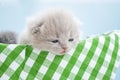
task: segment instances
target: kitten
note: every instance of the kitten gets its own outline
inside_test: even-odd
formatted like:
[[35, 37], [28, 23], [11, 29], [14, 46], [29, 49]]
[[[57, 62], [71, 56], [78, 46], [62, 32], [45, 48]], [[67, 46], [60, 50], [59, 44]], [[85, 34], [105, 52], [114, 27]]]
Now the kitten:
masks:
[[0, 32], [0, 43], [12, 44], [16, 44], [17, 40], [17, 34], [14, 32], [10, 31], [6, 31], [4, 32]]
[[41, 15], [35, 16], [37, 17], [31, 17], [33, 18], [29, 19], [27, 26], [23, 33], [22, 33], [20, 38], [18, 42], [18, 43], [25, 44], [29, 44], [33, 46], [34, 48], [38, 48], [38, 49], [50, 51], [50, 52], [58, 55], [62, 55], [64, 54], [76, 46], [76, 45], [79, 40], [79, 24], [76, 18], [71, 14], [63, 10], [50, 10], [46, 12]]

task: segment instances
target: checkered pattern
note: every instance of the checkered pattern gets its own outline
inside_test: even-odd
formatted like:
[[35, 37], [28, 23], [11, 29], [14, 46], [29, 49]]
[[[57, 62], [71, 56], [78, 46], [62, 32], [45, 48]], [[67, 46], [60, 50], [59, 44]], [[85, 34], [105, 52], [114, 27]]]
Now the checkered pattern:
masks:
[[19, 45], [9, 44], [11, 45], [4, 44], [0, 44], [0, 80], [9, 80], [7, 79], [16, 80], [61, 80], [106, 80], [114, 80], [116, 75], [117, 68], [119, 67], [120, 63], [120, 33], [118, 32], [114, 32], [106, 34], [105, 34], [95, 37], [89, 38], [80, 42], [76, 48], [67, 53], [63, 56], [57, 56], [46, 51], [42, 51], [34, 49], [31, 46], [27, 45]]

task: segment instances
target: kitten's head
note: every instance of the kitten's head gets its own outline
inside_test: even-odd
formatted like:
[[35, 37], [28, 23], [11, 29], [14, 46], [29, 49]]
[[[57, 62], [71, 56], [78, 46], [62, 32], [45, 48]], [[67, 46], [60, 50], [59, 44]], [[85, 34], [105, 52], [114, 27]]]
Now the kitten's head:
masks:
[[62, 10], [56, 10], [54, 11], [50, 11], [41, 16], [41, 18], [37, 17], [30, 21], [28, 25], [29, 29], [28, 27], [29, 31], [28, 29], [30, 35], [32, 35], [31, 38], [31, 45], [36, 48], [43, 49], [41, 50], [46, 50], [58, 55], [62, 55], [70, 50], [75, 47], [77, 43], [79, 40], [79, 34], [78, 29], [79, 31], [79, 26], [78, 21], [73, 17], [74, 16]]

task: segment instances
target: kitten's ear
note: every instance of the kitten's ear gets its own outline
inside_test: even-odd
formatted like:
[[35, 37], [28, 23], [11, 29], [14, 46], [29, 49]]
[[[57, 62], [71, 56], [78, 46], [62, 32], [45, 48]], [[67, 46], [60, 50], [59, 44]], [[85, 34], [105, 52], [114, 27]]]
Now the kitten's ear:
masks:
[[40, 33], [40, 31], [39, 27], [33, 27], [32, 30], [32, 34], [36, 34]]
[[36, 25], [36, 26], [32, 28], [32, 34], [36, 34], [41, 33], [41, 29], [43, 26], [43, 22], [40, 23]]
[[43, 22], [40, 18], [36, 17], [29, 17], [31, 18], [27, 18], [27, 25], [30, 29], [32, 33], [32, 34], [36, 34], [41, 33], [41, 29], [43, 26]]

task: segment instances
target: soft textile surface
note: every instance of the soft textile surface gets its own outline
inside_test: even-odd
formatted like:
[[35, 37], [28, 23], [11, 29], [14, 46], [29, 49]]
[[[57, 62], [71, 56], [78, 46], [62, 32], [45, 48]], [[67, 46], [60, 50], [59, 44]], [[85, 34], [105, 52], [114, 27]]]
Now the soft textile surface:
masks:
[[120, 62], [120, 34], [117, 32], [113, 32], [108, 34], [103, 34], [97, 37], [91, 37], [85, 40], [81, 41], [78, 45], [75, 50], [73, 50], [65, 55], [63, 56], [56, 56], [46, 51], [41, 51], [34, 49], [30, 46], [26, 45], [19, 45], [9, 44], [11, 45], [4, 44], [0, 44], [0, 79], [3, 80], [9, 80], [7, 79], [16, 80], [41, 80], [52, 80], [50, 79], [57, 80], [67, 80], [65, 79], [74, 80], [114, 80], [116, 75], [116, 72], [119, 66]]

